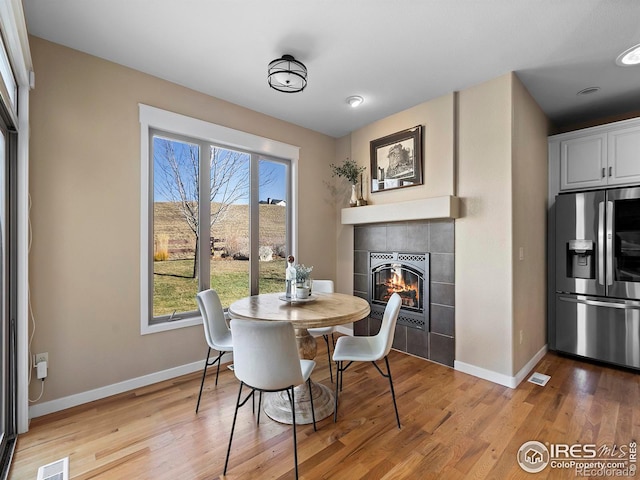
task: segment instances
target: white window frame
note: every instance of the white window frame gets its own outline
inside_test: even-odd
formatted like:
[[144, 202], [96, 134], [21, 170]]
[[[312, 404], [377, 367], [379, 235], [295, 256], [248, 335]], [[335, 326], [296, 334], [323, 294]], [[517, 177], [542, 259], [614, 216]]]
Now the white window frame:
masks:
[[149, 272], [152, 267], [150, 250], [151, 246], [150, 230], [151, 214], [150, 204], [152, 196], [150, 181], [151, 164], [150, 157], [150, 129], [156, 129], [217, 144], [291, 161], [291, 250], [294, 256], [297, 251], [297, 175], [300, 147], [291, 145], [179, 114], [143, 104], [139, 104], [140, 138], [141, 149], [140, 156], [141, 166], [140, 247], [140, 326], [142, 335], [177, 329], [202, 324], [202, 319], [200, 315], [170, 322], [150, 324], [151, 314], [149, 307], [149, 296], [154, 286], [150, 283]]

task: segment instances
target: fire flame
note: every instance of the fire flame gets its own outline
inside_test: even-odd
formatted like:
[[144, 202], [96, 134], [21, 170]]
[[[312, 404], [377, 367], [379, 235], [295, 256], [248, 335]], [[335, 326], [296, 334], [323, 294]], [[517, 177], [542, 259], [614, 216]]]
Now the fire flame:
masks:
[[410, 290], [416, 290], [415, 286], [406, 284], [403, 276], [394, 270], [392, 275], [385, 283], [385, 284], [390, 292], [393, 293], [397, 292], [397, 293]]
[[385, 288], [386, 292], [382, 296], [381, 300], [386, 301], [390, 298], [393, 293], [398, 293], [402, 298], [403, 305], [411, 307], [419, 307], [419, 290], [416, 283], [409, 283], [406, 281], [401, 268], [393, 268], [390, 269], [386, 279], [382, 284]]

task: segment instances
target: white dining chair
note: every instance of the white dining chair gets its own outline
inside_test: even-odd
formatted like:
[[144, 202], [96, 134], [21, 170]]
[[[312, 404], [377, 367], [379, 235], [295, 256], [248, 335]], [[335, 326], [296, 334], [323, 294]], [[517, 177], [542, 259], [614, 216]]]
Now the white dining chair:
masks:
[[[291, 322], [232, 319], [230, 324], [234, 342], [234, 372], [240, 383], [223, 474], [226, 475], [238, 410], [258, 391], [260, 395], [259, 408], [261, 407], [262, 392], [271, 392], [286, 391], [292, 407], [295, 478], [298, 479], [298, 470], [294, 387], [306, 383], [309, 390], [314, 431], [316, 430], [315, 413], [313, 406], [313, 397], [310, 376], [315, 364], [313, 360], [300, 359], [294, 329]], [[251, 390], [242, 400], [242, 392], [245, 385]]]
[[[338, 390], [342, 391], [343, 375], [345, 370], [354, 362], [371, 361], [382, 377], [388, 378], [393, 401], [398, 428], [401, 428], [391, 373], [388, 360], [388, 356], [393, 342], [397, 320], [402, 301], [399, 294], [395, 293], [390, 297], [385, 309], [380, 330], [376, 336], [345, 336], [338, 338], [334, 350], [333, 359], [336, 363], [336, 382], [334, 416], [334, 422], [337, 422], [338, 402]], [[385, 375], [376, 362], [381, 359], [385, 361], [387, 371]], [[350, 362], [344, 367], [345, 361]]]
[[[205, 362], [199, 394], [196, 409], [196, 413], [198, 413], [204, 383], [208, 366], [217, 365], [215, 384], [217, 386], [221, 360], [224, 353], [233, 351], [233, 344], [231, 332], [226, 322], [223, 308], [216, 290], [208, 289], [197, 294], [196, 299], [202, 317], [206, 342], [208, 345], [207, 358]], [[211, 349], [218, 351], [218, 356], [214, 359], [210, 359]]]
[[[327, 353], [331, 382], [333, 383], [331, 352], [329, 337], [331, 337], [331, 346], [335, 348], [335, 343], [333, 334], [335, 331], [335, 326], [328, 326], [330, 327], [309, 328], [308, 333], [314, 337], [323, 337], [327, 345]], [[334, 282], [331, 280], [316, 280], [314, 279], [312, 283], [312, 292], [321, 293], [334, 293]]]

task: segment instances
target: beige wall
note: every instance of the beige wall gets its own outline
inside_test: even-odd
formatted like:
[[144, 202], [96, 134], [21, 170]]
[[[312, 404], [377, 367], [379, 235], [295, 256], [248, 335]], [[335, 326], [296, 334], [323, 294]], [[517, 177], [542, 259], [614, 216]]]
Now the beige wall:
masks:
[[[459, 96], [458, 193], [463, 202], [462, 218], [456, 220], [456, 361], [511, 377], [515, 376], [546, 345], [546, 253], [547, 119], [515, 74], [511, 73], [461, 92]], [[524, 256], [520, 260], [520, 247]]]
[[382, 204], [454, 194], [454, 94], [451, 93], [408, 109], [378, 121], [351, 133], [351, 151], [353, 158], [370, 172], [370, 141], [419, 125], [424, 125], [424, 156], [423, 185], [374, 193], [370, 193], [369, 178], [367, 182], [367, 199], [370, 204]]
[[[31, 36], [30, 42], [36, 76], [36, 87], [31, 96], [31, 152], [30, 165], [32, 245], [30, 255], [30, 284], [32, 308], [36, 324], [31, 352], [48, 352], [50, 368], [42, 401], [56, 399], [203, 359], [206, 347], [201, 326], [140, 336], [140, 251], [140, 160], [138, 102], [150, 105], [301, 147], [299, 167], [300, 218], [298, 258], [307, 265], [313, 265], [316, 278], [335, 278], [336, 252], [335, 206], [325, 184], [332, 181], [328, 164], [336, 157], [334, 139], [141, 73]], [[40, 385], [33, 381], [30, 392], [33, 399], [39, 394]]]
[[[353, 294], [353, 264], [354, 258], [353, 254], [354, 238], [352, 225], [342, 225], [341, 220], [341, 209], [348, 205], [351, 191], [347, 181], [343, 179], [336, 179], [335, 186], [334, 207], [337, 237], [336, 239], [337, 251], [336, 272], [336, 291], [349, 294]], [[336, 145], [336, 153], [335, 164], [339, 164], [347, 158], [351, 158], [351, 134], [337, 140]], [[353, 325], [349, 325], [341, 328], [351, 329]]]
[[[513, 365], [512, 374], [516, 374], [533, 357], [543, 348], [546, 343], [546, 226], [548, 167], [547, 152], [547, 142], [548, 122], [543, 112], [517, 77], [512, 74], [513, 129], [512, 155], [513, 175], [512, 179], [513, 219], [513, 316], [514, 320], [513, 341]], [[524, 255], [520, 259], [520, 247]]]
[[511, 75], [505, 75], [459, 93], [458, 193], [463, 203], [462, 217], [456, 221], [455, 234], [456, 269], [455, 274], [456, 315], [456, 361], [507, 375], [512, 375], [512, 269], [511, 134]]
[[[366, 174], [370, 174], [370, 141], [418, 125], [424, 125], [424, 158], [423, 185], [391, 191], [370, 193], [370, 177], [365, 179], [366, 189], [365, 197], [370, 204], [382, 204], [454, 194], [454, 93], [421, 104], [373, 123], [354, 132], [338, 141], [335, 163], [340, 163], [347, 157], [352, 158], [360, 165], [366, 167]], [[353, 293], [353, 225], [341, 225], [340, 212], [342, 208], [348, 208], [348, 190], [341, 190], [337, 196], [336, 214], [337, 230], [337, 290], [346, 293]]]

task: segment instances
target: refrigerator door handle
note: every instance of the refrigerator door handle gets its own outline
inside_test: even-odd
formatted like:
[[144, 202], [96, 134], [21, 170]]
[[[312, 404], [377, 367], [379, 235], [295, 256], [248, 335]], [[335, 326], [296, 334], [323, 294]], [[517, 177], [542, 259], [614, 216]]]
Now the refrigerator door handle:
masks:
[[598, 249], [598, 283], [605, 286], [605, 232], [604, 234], [605, 226], [605, 215], [604, 202], [599, 202], [598, 209], [598, 243], [597, 241]]
[[559, 296], [558, 299], [562, 301], [573, 303], [584, 304], [592, 306], [615, 308], [621, 309], [632, 310], [640, 309], [640, 302], [634, 302], [628, 301], [618, 302], [602, 301], [590, 299], [581, 296], [575, 297], [563, 296]]
[[606, 285], [613, 285], [613, 215], [614, 206], [612, 201], [607, 201], [606, 222], [606, 247], [607, 251], [606, 260]]

